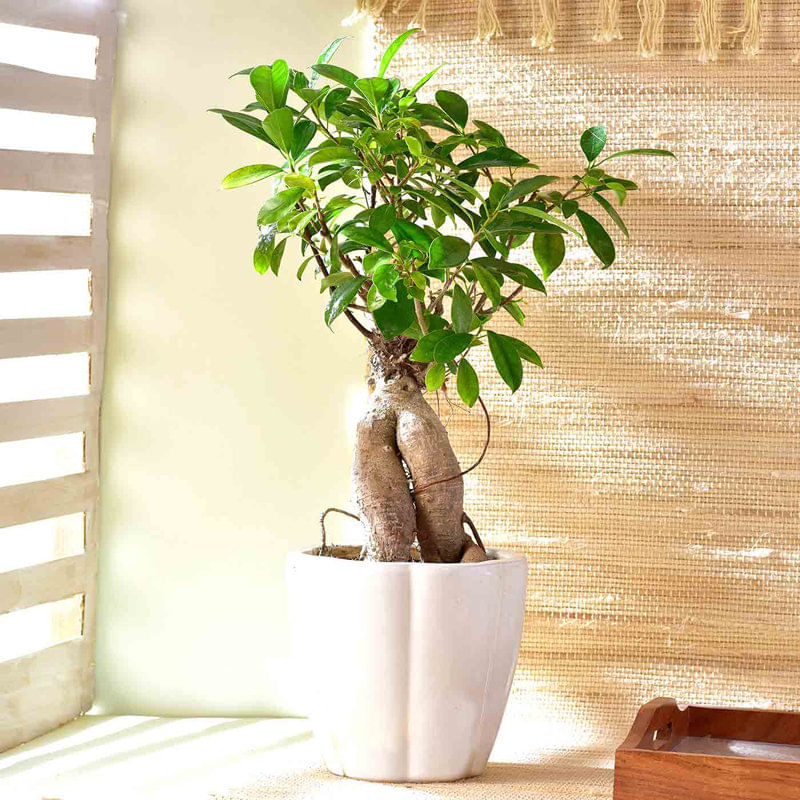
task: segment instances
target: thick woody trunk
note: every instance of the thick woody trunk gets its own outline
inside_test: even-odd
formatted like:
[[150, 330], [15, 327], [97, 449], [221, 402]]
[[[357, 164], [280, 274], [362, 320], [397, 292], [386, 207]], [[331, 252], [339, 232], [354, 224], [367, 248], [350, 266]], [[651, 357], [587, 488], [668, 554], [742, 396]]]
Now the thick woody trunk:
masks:
[[[369, 559], [383, 561], [409, 561], [413, 545], [417, 540], [422, 559], [427, 562], [448, 562], [484, 560], [485, 555], [466, 533], [463, 524], [463, 479], [445, 429], [438, 416], [422, 395], [417, 375], [410, 367], [400, 367], [384, 352], [373, 353], [371, 382], [373, 389], [368, 407], [358, 424], [352, 471], [353, 494], [366, 534], [365, 556]], [[410, 476], [413, 492], [409, 487]]]

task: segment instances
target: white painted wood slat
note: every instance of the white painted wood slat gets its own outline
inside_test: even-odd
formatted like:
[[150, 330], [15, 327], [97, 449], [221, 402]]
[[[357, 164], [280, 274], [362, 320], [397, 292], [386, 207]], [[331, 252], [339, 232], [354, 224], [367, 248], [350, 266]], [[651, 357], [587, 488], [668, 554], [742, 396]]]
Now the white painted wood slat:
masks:
[[74, 318], [52, 318], [9, 320], [0, 320], [0, 358], [86, 352], [94, 349], [92, 323], [91, 317], [76, 317]]
[[95, 116], [96, 99], [95, 94], [95, 81], [87, 79], [59, 76], [8, 64], [0, 64], [0, 107], [12, 109], [86, 116]]
[[0, 574], [0, 614], [72, 596], [84, 592], [86, 588], [86, 557], [81, 554], [7, 572]]
[[87, 395], [83, 396], [6, 403], [0, 404], [0, 442], [11, 441], [83, 431], [92, 428], [97, 424], [97, 416], [99, 412], [99, 400], [96, 396]]
[[61, 153], [46, 153], [11, 150], [0, 150], [0, 189], [87, 193], [93, 191], [94, 179], [94, 160], [93, 155]]
[[30, 483], [0, 488], [0, 528], [89, 510], [95, 504], [98, 494], [98, 481], [96, 472], [87, 472]]
[[85, 269], [92, 267], [92, 242], [90, 237], [78, 236], [48, 236], [0, 235], [0, 272], [69, 269]]

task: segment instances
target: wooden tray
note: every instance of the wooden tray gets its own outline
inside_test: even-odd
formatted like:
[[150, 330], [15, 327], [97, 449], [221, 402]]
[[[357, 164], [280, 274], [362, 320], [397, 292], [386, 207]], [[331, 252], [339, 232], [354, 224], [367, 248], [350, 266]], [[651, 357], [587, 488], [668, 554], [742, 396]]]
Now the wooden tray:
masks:
[[614, 800], [800, 800], [800, 713], [714, 708], [691, 706], [680, 709], [674, 699], [662, 698], [652, 701], [641, 708], [627, 738], [617, 750], [615, 760]]

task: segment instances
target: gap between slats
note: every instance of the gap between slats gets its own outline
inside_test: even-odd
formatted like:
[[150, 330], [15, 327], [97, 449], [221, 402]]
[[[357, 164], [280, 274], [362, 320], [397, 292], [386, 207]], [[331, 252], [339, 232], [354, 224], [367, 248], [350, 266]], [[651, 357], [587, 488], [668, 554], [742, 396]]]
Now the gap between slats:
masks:
[[62, 354], [93, 351], [94, 347], [91, 317], [80, 317], [68, 318], [57, 318], [6, 320], [0, 321], [0, 358]]

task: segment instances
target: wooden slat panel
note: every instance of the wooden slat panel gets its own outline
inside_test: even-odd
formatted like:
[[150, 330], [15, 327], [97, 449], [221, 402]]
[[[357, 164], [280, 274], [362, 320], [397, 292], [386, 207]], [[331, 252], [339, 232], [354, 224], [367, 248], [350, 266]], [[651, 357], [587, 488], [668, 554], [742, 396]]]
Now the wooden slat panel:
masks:
[[4, 720], [0, 734], [0, 751], [22, 741], [27, 741], [77, 716], [90, 707], [92, 694], [86, 689], [84, 655], [86, 644], [83, 639], [74, 639], [32, 654], [0, 664], [0, 719]]
[[43, 603], [65, 598], [86, 591], [86, 557], [81, 554], [0, 574], [0, 613], [26, 608]]
[[18, 402], [0, 404], [0, 442], [18, 440], [83, 431], [93, 427], [97, 417], [99, 400], [97, 396], [87, 395], [83, 396]]
[[0, 107], [14, 109], [87, 116], [95, 116], [95, 82], [90, 80], [52, 75], [12, 65], [0, 64]]
[[60, 153], [46, 153], [11, 150], [0, 150], [0, 189], [90, 193], [94, 187], [93, 155]]
[[92, 243], [90, 237], [76, 236], [42, 236], [0, 235], [0, 272], [16, 271], [90, 268], [92, 263]]
[[95, 0], [91, 3], [85, 0], [16, 0], [0, 0], [0, 22], [69, 32], [94, 34], [102, 24], [98, 11], [104, 4]]
[[54, 354], [61, 354], [90, 351], [92, 344], [92, 317], [77, 317], [75, 318], [55, 318], [8, 320], [0, 320], [0, 358]]
[[85, 511], [94, 505], [98, 494], [98, 478], [94, 471], [36, 482], [0, 488], [0, 528]]

